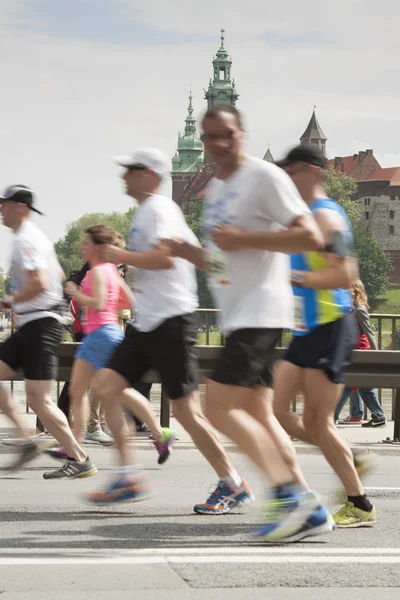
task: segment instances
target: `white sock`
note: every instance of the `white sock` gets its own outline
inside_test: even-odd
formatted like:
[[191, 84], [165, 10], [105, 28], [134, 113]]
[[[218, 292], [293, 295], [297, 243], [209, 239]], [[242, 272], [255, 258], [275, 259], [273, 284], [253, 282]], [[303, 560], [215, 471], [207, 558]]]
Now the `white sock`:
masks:
[[139, 471], [137, 465], [125, 465], [127, 466], [122, 466], [118, 468], [116, 472], [117, 472], [118, 477], [124, 480], [129, 479], [135, 474]]
[[238, 474], [236, 470], [232, 470], [230, 474], [228, 476], [221, 478], [221, 482], [222, 481], [228, 484], [231, 488], [235, 490], [240, 488], [242, 485], [243, 481], [239, 474]]

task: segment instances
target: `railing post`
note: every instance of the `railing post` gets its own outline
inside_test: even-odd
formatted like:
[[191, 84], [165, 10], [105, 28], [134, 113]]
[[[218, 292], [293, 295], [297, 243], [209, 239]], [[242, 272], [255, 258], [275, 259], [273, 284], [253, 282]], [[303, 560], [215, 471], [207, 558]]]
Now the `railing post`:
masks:
[[395, 441], [399, 441], [400, 439], [400, 390], [398, 387], [396, 390], [396, 398], [394, 416], [394, 427], [393, 440]]
[[160, 423], [162, 427], [169, 427], [170, 423], [170, 401], [166, 394], [164, 390], [164, 386], [162, 384], [161, 386], [161, 404], [160, 419]]
[[209, 313], [207, 310], [206, 315], [206, 345], [209, 345]]

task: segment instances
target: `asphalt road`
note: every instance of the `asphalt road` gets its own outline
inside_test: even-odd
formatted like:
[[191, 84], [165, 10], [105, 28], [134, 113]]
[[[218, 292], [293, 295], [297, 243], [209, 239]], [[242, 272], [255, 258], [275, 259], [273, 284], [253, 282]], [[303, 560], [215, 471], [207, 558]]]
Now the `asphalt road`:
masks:
[[[161, 469], [157, 464], [154, 451], [142, 451], [139, 458], [153, 481], [153, 496], [145, 502], [98, 508], [85, 504], [81, 495], [84, 490], [100, 488], [111, 475], [115, 458], [112, 448], [90, 446], [90, 453], [99, 468], [99, 474], [89, 479], [74, 481], [44, 481], [41, 476], [44, 469], [57, 466], [50, 458], [42, 457], [17, 474], [9, 475], [4, 468], [11, 458], [12, 449], [0, 445], [0, 600], [44, 600], [46, 591], [56, 600], [110, 599], [121, 600], [139, 593], [148, 600], [217, 599], [222, 595], [237, 600], [267, 598], [337, 600], [338, 592], [342, 599], [391, 599], [400, 585], [400, 456], [382, 456], [376, 470], [366, 483], [378, 511], [378, 524], [372, 529], [341, 530], [325, 536], [293, 545], [267, 546], [254, 542], [251, 533], [257, 521], [264, 488], [255, 469], [238, 453], [233, 456], [236, 466], [249, 482], [259, 501], [249, 508], [222, 516], [197, 516], [192, 511], [193, 504], [206, 498], [208, 488], [216, 481], [213, 472], [195, 449], [178, 449]], [[338, 501], [338, 482], [321, 455], [300, 455], [301, 463], [312, 486], [320, 491], [331, 507]]]

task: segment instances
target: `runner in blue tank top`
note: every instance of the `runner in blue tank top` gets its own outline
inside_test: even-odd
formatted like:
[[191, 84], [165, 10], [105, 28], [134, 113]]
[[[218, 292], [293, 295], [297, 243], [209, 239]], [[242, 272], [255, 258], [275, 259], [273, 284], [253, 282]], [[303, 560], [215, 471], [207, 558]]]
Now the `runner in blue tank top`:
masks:
[[[376, 522], [376, 510], [366, 497], [358, 472], [365, 471], [368, 467], [366, 456], [355, 456], [339, 436], [334, 423], [334, 410], [343, 388], [345, 367], [351, 362], [351, 356], [356, 340], [356, 330], [349, 289], [352, 281], [358, 275], [358, 267], [353, 248], [353, 238], [350, 223], [343, 209], [334, 201], [326, 197], [324, 187], [326, 161], [316, 145], [302, 145], [293, 149], [279, 165], [291, 176], [304, 200], [311, 210], [323, 234], [326, 246], [324, 252], [308, 252], [291, 256], [292, 281], [295, 304], [295, 322], [292, 341], [275, 374], [275, 392], [274, 407], [276, 415], [287, 432], [296, 439], [319, 446], [327, 460], [342, 482], [347, 494], [347, 503], [333, 516], [338, 528], [370, 526]], [[304, 397], [304, 410], [302, 418], [290, 411], [291, 402], [301, 389]]]

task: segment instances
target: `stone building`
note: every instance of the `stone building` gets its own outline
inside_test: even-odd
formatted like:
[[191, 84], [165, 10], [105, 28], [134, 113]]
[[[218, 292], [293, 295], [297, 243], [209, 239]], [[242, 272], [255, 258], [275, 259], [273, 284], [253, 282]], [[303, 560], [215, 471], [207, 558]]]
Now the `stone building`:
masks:
[[361, 181], [367, 179], [375, 170], [380, 169], [380, 165], [373, 153], [373, 149], [368, 149], [345, 157], [335, 157], [334, 159], [330, 159], [328, 162], [336, 172], [344, 173], [357, 181]]
[[394, 265], [394, 270], [391, 275], [391, 281], [400, 285], [400, 208], [399, 204], [400, 196], [400, 167], [392, 168], [379, 168], [375, 170], [364, 180], [358, 181], [358, 189], [355, 198], [360, 203], [362, 224], [373, 232], [375, 237], [392, 260]]

